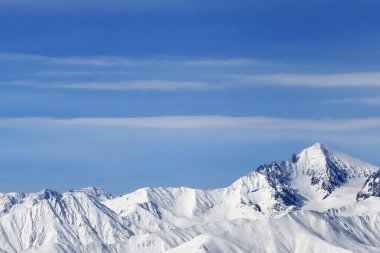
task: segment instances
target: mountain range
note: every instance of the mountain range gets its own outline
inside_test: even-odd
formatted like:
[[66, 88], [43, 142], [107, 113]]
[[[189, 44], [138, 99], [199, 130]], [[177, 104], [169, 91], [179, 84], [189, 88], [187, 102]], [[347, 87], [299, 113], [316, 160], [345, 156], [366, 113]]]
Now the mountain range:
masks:
[[316, 252], [357, 253], [380, 252], [380, 168], [335, 151], [323, 144], [317, 143], [284, 161], [261, 165], [255, 171], [238, 179], [225, 189], [201, 190], [183, 187], [177, 188], [145, 188], [120, 196], [111, 195], [101, 188], [84, 188], [62, 193], [48, 189], [35, 193], [24, 193], [20, 192], [0, 194], [0, 253], [114, 253], [118, 252], [147, 253], [202, 253], [289, 252], [293, 253]]

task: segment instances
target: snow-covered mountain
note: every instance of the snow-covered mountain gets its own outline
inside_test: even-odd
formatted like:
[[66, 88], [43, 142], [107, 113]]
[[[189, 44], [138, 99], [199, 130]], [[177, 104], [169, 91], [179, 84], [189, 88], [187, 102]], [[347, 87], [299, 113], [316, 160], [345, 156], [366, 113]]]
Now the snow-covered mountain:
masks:
[[379, 168], [343, 154], [336, 152], [322, 144], [317, 143], [285, 161], [261, 166], [253, 172], [238, 179], [228, 187], [214, 190], [199, 190], [187, 188], [144, 188], [122, 196], [114, 196], [98, 188], [87, 188], [69, 191], [63, 194], [47, 189], [37, 193], [14, 193], [0, 194], [0, 253], [28, 252], [65, 253], [123, 252], [142, 253], [156, 253], [251, 252], [380, 252], [380, 175]]
[[379, 197], [380, 197], [380, 169], [379, 171], [369, 177], [366, 181], [363, 187], [357, 196], [357, 200], [363, 200], [368, 198], [372, 196]]

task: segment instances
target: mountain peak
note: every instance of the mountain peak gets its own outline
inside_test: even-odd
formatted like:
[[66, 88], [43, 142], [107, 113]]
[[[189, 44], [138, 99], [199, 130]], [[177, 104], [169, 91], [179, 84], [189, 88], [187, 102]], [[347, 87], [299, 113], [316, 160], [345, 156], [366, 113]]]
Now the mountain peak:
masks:
[[315, 148], [324, 149], [329, 148], [323, 143], [321, 142], [317, 142], [315, 143], [311, 146], [308, 148]]
[[62, 194], [56, 191], [49, 189], [44, 189], [34, 194], [34, 198], [40, 200], [40, 201], [43, 200], [60, 199], [62, 198]]
[[334, 151], [326, 145], [322, 143], [317, 142], [311, 146], [307, 148], [306, 148], [299, 153], [299, 156], [305, 155], [311, 157], [324, 157], [329, 154], [334, 153]]
[[284, 163], [284, 170], [287, 171], [290, 176], [292, 181], [295, 181], [297, 185], [296, 188], [300, 187], [304, 188], [305, 183], [308, 182], [314, 190], [308, 191], [313, 195], [317, 192], [321, 193], [324, 198], [330, 195], [334, 190], [347, 182], [351, 178], [362, 177], [366, 177], [372, 173], [376, 168], [355, 158], [349, 156], [335, 151], [324, 144], [318, 142], [303, 150], [296, 156]]
[[[300, 247], [304, 247], [306, 252], [321, 252], [320, 248], [333, 252], [346, 252], [347, 250], [337, 251], [337, 243], [342, 243], [344, 248], [348, 242], [352, 244], [351, 251], [360, 252], [377, 252], [380, 245], [376, 223], [379, 212], [380, 182], [380, 172], [378, 168], [333, 150], [321, 143], [316, 143], [282, 163], [274, 162], [264, 165], [225, 188], [203, 191], [183, 187], [177, 188], [144, 188], [119, 197], [108, 194], [104, 189], [88, 187], [61, 193], [47, 189], [31, 194], [17, 193], [0, 194], [0, 252], [47, 252], [51, 253], [74, 252], [153, 252], [161, 253], [166, 252], [249, 252], [262, 249], [264, 253], [284, 250], [294, 252]], [[305, 236], [318, 246], [305, 245]], [[273, 245], [280, 240], [281, 246]], [[251, 239], [260, 236], [260, 241]], [[363, 215], [368, 215], [368, 219], [362, 219]], [[363, 202], [357, 202], [368, 198], [372, 198]], [[327, 249], [324, 245], [334, 245]], [[323, 244], [321, 238], [328, 243]]]
[[104, 201], [114, 198], [114, 196], [102, 188], [98, 187], [84, 187], [86, 188], [82, 188], [71, 190], [68, 192], [75, 193], [83, 193], [91, 197], [96, 199], [101, 202]]

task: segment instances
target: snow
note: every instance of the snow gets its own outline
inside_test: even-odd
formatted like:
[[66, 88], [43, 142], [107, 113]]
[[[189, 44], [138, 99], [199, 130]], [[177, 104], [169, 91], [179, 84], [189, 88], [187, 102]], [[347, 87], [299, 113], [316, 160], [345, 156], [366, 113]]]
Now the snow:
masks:
[[[0, 194], [0, 253], [13, 253], [17, 252], [30, 253], [101, 253], [108, 252], [161, 253], [250, 252], [361, 252], [379, 252], [380, 244], [380, 200], [373, 191], [377, 191], [378, 179], [374, 174], [379, 168], [335, 151], [322, 144], [318, 143], [300, 152], [297, 157], [283, 162], [260, 166], [258, 170], [238, 179], [228, 187], [214, 190], [202, 190], [183, 187], [177, 188], [145, 188], [120, 196], [114, 196], [99, 188], [84, 188], [61, 193], [47, 189], [36, 193], [14, 193]], [[365, 200], [357, 201], [358, 192], [372, 193]]]

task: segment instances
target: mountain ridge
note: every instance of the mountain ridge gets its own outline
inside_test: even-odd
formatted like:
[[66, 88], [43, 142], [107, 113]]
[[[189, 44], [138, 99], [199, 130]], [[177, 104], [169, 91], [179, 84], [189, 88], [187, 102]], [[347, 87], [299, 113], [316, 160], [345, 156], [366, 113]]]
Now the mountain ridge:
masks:
[[[287, 252], [286, 247], [292, 251], [325, 249], [340, 252], [349, 252], [345, 245], [333, 240], [330, 233], [338, 233], [350, 247], [354, 247], [353, 240], [361, 241], [360, 245], [355, 247], [356, 252], [375, 252], [372, 248], [380, 247], [380, 240], [368, 239], [380, 234], [380, 199], [377, 199], [378, 183], [377, 176], [379, 168], [335, 151], [323, 144], [316, 143], [290, 159], [259, 166], [258, 169], [236, 180], [229, 187], [209, 190], [192, 189], [185, 187], [173, 188], [169, 187], [143, 188], [125, 195], [115, 196], [100, 188], [84, 188], [62, 193], [48, 189], [35, 193], [16, 193], [0, 194], [0, 252], [44, 252], [62, 253], [75, 252], [190, 252], [246, 252], [250, 249], [254, 249], [258, 252]], [[294, 227], [294, 235], [304, 231], [307, 235], [307, 240], [312, 240], [319, 233], [317, 244], [308, 243], [306, 248], [302, 248], [302, 242], [287, 238], [278, 243], [288, 245], [284, 248], [273, 241], [273, 248], [262, 247], [251, 242], [245, 242], [247, 246], [240, 246], [233, 241], [240, 241], [238, 234], [245, 233], [255, 236], [256, 226], [261, 225], [268, 229], [268, 238], [277, 239], [276, 233], [283, 233], [287, 228], [286, 222]], [[302, 224], [311, 224], [317, 227], [320, 222], [331, 225], [321, 227], [323, 232], [318, 232], [311, 228], [304, 228]], [[242, 231], [236, 226], [245, 220], [248, 225]], [[370, 231], [361, 226], [373, 227]]]

